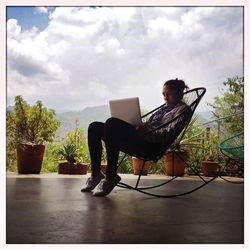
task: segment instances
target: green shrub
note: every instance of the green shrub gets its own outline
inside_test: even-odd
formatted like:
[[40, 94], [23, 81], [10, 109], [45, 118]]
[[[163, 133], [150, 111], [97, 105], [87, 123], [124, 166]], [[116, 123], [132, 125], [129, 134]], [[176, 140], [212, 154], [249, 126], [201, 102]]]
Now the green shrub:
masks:
[[61, 145], [60, 143], [56, 141], [57, 142], [47, 143], [46, 144], [43, 161], [41, 172], [45, 172], [48, 173], [53, 172], [57, 172], [58, 170], [58, 158], [57, 153]]
[[60, 122], [55, 118], [55, 110], [50, 110], [44, 107], [41, 101], [37, 101], [35, 105], [31, 106], [19, 95], [15, 97], [15, 103], [14, 110], [7, 112], [6, 131], [7, 129], [7, 167], [7, 171], [16, 171], [16, 154], [15, 152], [17, 143], [34, 144], [44, 144], [47, 142], [53, 142], [56, 132], [60, 126]]

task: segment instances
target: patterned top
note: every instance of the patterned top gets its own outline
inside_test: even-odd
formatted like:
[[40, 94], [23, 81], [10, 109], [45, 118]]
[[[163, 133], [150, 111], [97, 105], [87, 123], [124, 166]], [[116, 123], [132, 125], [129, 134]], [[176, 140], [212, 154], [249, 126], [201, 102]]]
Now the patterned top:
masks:
[[[146, 141], [159, 144], [166, 144], [166, 140], [171, 137], [169, 136], [170, 132], [174, 130], [177, 125], [178, 124], [183, 121], [184, 117], [186, 117], [187, 116], [182, 116], [178, 119], [177, 119], [173, 122], [171, 122], [170, 121], [172, 120], [179, 115], [182, 111], [188, 107], [187, 103], [181, 102], [180, 102], [174, 106], [172, 105], [165, 105], [152, 115], [142, 126], [138, 128], [138, 133], [143, 136]], [[149, 132], [159, 127], [162, 126], [162, 128], [158, 129], [154, 132], [150, 133]], [[165, 126], [163, 126], [163, 125], [167, 123], [169, 122], [170, 122], [170, 123]]]

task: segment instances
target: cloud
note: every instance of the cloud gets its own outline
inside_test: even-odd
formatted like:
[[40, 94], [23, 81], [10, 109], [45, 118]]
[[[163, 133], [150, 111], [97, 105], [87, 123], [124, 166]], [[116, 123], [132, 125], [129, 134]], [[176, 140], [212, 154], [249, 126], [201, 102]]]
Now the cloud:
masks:
[[49, 21], [47, 27], [41, 31], [35, 28], [23, 31], [17, 20], [13, 19], [8, 20], [7, 26], [8, 88], [8, 103], [12, 102], [15, 95], [22, 95], [29, 101], [35, 101], [40, 98], [47, 106], [57, 109], [81, 109], [87, 106], [93, 106], [107, 104], [109, 99], [114, 99], [132, 96], [139, 96], [142, 105], [149, 109], [162, 103], [161, 90], [162, 85], [167, 79], [176, 78], [184, 79], [190, 87], [205, 86], [208, 90], [203, 103], [203, 109], [206, 101], [211, 101], [214, 96], [219, 94], [219, 85], [228, 77], [243, 74], [243, 9], [239, 7], [106, 7], [99, 8], [79, 7], [57, 7], [49, 12]]
[[45, 7], [36, 7], [36, 11], [39, 13], [46, 14], [48, 13], [48, 9]]
[[18, 36], [21, 32], [21, 27], [22, 26], [18, 25], [18, 21], [15, 19], [9, 19], [7, 23], [7, 29], [8, 37], [13, 37]]

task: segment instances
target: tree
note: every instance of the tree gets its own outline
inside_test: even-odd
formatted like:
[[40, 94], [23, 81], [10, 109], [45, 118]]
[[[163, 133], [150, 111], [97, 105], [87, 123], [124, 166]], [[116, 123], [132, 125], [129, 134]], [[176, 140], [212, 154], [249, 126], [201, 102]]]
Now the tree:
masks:
[[27, 144], [43, 144], [46, 142], [52, 142], [54, 139], [56, 130], [60, 127], [60, 123], [55, 117], [55, 110], [49, 110], [43, 106], [42, 101], [37, 101], [35, 105], [31, 106], [20, 96], [15, 96], [15, 106], [13, 111], [7, 112], [7, 120], [6, 124], [7, 134], [7, 169], [11, 171], [15, 171], [16, 169], [15, 164], [16, 160], [16, 156], [15, 151], [17, 144], [22, 143]]
[[49, 110], [43, 106], [42, 101], [37, 101], [35, 105], [31, 106], [25, 101], [23, 100], [22, 96], [15, 96], [15, 105], [14, 110], [7, 113], [7, 134], [8, 142], [14, 145], [14, 146], [18, 143], [42, 144], [45, 142], [50, 142], [54, 140], [55, 133], [60, 126], [60, 122], [55, 118], [55, 110]]
[[240, 77], [236, 76], [236, 77], [229, 78], [223, 83], [227, 88], [222, 97], [215, 97], [213, 103], [208, 103], [212, 108], [213, 106], [215, 119], [220, 118], [220, 125], [224, 127], [229, 134], [234, 134], [232, 133], [240, 132], [244, 130], [244, 115], [243, 117], [244, 109], [244, 77]]

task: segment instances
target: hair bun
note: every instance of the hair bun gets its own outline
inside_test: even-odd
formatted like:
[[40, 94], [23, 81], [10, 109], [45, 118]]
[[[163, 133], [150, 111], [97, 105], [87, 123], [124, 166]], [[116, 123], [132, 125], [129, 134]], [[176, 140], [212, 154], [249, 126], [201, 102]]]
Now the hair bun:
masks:
[[178, 78], [174, 78], [176, 79], [168, 80], [169, 81], [165, 82], [165, 85], [169, 85], [170, 86], [174, 89], [178, 91], [182, 91], [182, 93], [185, 89], [186, 90], [190, 88], [187, 86], [183, 80], [179, 80]]

